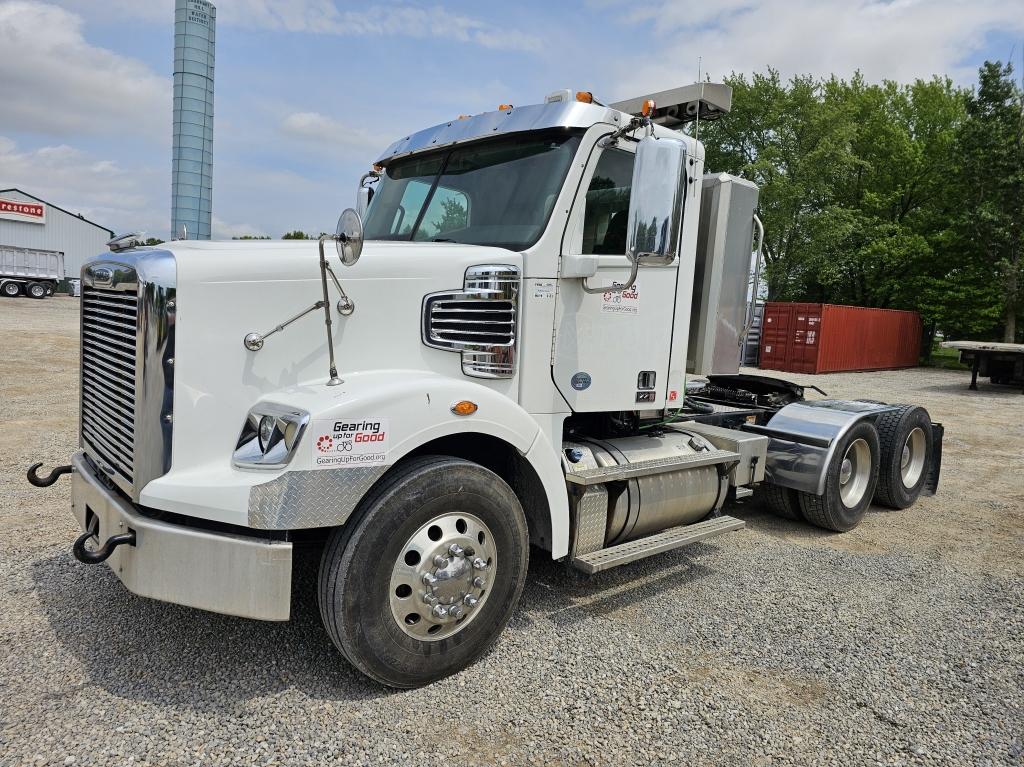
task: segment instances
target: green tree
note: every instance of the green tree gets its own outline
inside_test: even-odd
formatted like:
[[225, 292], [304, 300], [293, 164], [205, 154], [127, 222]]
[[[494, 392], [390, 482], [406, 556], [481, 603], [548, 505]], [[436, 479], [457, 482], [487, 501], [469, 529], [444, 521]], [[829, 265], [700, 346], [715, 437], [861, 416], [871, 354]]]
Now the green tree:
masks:
[[314, 239], [316, 238], [300, 230], [294, 230], [283, 235], [281, 239], [288, 240], [305, 240]]
[[271, 237], [263, 235], [243, 235], [241, 236], [235, 236], [231, 238], [234, 240], [270, 240]]
[[998, 312], [1002, 319], [1004, 341], [1013, 342], [1017, 335], [1017, 314], [1022, 310], [1022, 286], [1024, 282], [1024, 261], [1022, 257], [1024, 218], [1024, 92], [1012, 78], [1012, 65], [986, 61], [980, 69], [978, 87], [967, 100], [967, 118], [963, 126], [959, 148], [962, 160], [960, 181], [964, 189], [964, 202], [959, 221], [962, 237], [957, 244], [972, 257], [972, 286], [976, 291], [989, 285], [990, 313]]
[[163, 244], [164, 240], [152, 237], [146, 239], [144, 244], [148, 246], [153, 246]]

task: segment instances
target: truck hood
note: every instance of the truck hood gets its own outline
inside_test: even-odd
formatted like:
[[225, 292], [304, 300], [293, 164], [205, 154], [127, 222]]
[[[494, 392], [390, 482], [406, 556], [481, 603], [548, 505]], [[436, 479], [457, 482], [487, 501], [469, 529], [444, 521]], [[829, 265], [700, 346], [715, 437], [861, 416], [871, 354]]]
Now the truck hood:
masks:
[[[242, 340], [249, 332], [267, 333], [322, 299], [317, 243], [313, 241], [225, 242], [180, 241], [161, 247], [175, 256], [177, 272], [177, 307], [175, 332], [173, 462], [176, 470], [229, 459], [249, 407], [261, 399], [287, 403], [290, 393], [318, 391], [325, 397], [339, 395], [325, 387], [329, 366], [323, 310], [314, 311], [267, 338], [261, 351], [246, 350]], [[342, 266], [332, 243], [325, 244], [331, 266], [356, 309], [345, 318], [334, 309], [339, 295], [332, 284], [329, 289], [335, 353], [340, 377], [357, 371], [394, 370], [396, 376], [413, 376], [427, 372], [462, 378], [461, 354], [426, 347], [421, 340], [421, 311], [425, 294], [462, 288], [467, 267], [483, 264], [505, 264], [522, 268], [522, 255], [508, 250], [459, 244], [367, 242], [358, 263], [351, 267]], [[515, 378], [481, 382], [515, 399], [518, 383]]]

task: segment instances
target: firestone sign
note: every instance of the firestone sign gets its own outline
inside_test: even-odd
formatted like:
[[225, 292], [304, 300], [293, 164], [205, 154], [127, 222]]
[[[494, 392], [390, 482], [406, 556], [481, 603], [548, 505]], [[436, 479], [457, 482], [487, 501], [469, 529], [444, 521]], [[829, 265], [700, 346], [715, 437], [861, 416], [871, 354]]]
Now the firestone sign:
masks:
[[0, 219], [19, 221], [28, 223], [45, 224], [46, 214], [46, 206], [41, 203], [4, 198], [0, 198]]

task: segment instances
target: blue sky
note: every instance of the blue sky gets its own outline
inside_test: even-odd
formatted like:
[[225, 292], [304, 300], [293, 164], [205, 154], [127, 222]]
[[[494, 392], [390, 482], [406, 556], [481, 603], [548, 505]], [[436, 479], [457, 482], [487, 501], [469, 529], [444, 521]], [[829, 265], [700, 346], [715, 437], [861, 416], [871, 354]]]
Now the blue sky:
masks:
[[[1013, 49], [1018, 72], [1024, 43], [1024, 0], [957, 2], [950, 0], [708, 0], [704, 2], [596, 0], [576, 2], [344, 2], [340, 0], [220, 0], [218, 10], [214, 182], [214, 235], [280, 234], [292, 229], [331, 230], [340, 210], [354, 203], [356, 179], [388, 144], [410, 131], [457, 116], [489, 110], [501, 103], [532, 104], [558, 88], [587, 89], [611, 100], [694, 82], [699, 58], [713, 80], [734, 70], [847, 75], [859, 68], [871, 81], [947, 75], [963, 85], [973, 82], [976, 68], [985, 58], [1007, 59]], [[0, 0], [0, 187], [17, 186], [119, 231], [138, 230], [166, 238], [169, 226], [173, 0]]]

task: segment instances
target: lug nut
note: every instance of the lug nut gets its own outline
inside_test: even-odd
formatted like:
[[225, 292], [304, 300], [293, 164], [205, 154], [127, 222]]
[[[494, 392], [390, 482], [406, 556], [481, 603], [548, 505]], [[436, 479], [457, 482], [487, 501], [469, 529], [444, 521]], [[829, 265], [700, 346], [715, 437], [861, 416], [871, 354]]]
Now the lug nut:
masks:
[[474, 587], [478, 589], [482, 589], [486, 586], [486, 582], [484, 578], [478, 576], [478, 577], [474, 578], [472, 583]]
[[487, 561], [479, 557], [478, 557], [473, 560], [472, 565], [474, 569], [482, 571], [486, 570], [488, 566]]
[[464, 616], [465, 612], [464, 608], [460, 605], [453, 605], [448, 611], [449, 616], [458, 619], [462, 618]]
[[431, 612], [434, 617], [440, 618], [445, 618], [448, 614], [448, 608], [439, 604], [434, 606]]
[[472, 595], [466, 595], [463, 600], [467, 608], [472, 609], [478, 604], [479, 600], [478, 598]]
[[435, 567], [443, 569], [448, 566], [448, 559], [442, 555], [436, 555], [433, 559], [433, 563]]
[[423, 574], [422, 581], [425, 585], [430, 586], [437, 582], [437, 578], [433, 574], [428, 572]]
[[423, 593], [422, 598], [425, 603], [432, 605], [437, 604], [438, 598], [431, 593]]
[[449, 553], [453, 556], [462, 556], [464, 553], [464, 549], [460, 545], [456, 544], [452, 544], [449, 548]]

